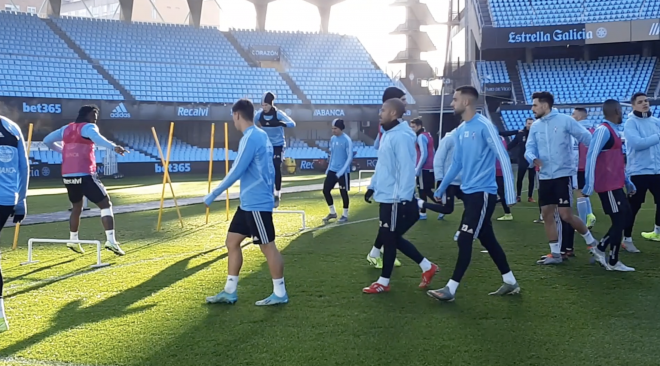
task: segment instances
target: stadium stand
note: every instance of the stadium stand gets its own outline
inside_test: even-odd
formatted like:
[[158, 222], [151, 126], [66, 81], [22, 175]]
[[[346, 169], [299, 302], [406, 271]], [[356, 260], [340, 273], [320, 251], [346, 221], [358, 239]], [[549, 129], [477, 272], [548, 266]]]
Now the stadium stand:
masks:
[[477, 71], [480, 77], [482, 85], [485, 83], [508, 83], [511, 81], [508, 73], [505, 61], [477, 61]]
[[90, 64], [83, 60], [38, 17], [29, 14], [0, 11], [0, 81], [0, 95], [14, 97], [58, 98], [104, 100], [123, 100], [121, 94], [100, 75]]
[[531, 104], [533, 92], [547, 90], [555, 94], [555, 104], [564, 104], [587, 103], [612, 98], [620, 100], [628, 100], [634, 92], [641, 90], [646, 91], [656, 63], [656, 57], [642, 57], [638, 55], [627, 55], [623, 56], [612, 56], [602, 57], [592, 61], [579, 61], [572, 59], [548, 59], [536, 60], [531, 64], [523, 63], [518, 60], [518, 68], [526, 99]]
[[[140, 152], [144, 155], [148, 154], [148, 161], [160, 162], [159, 153], [152, 134], [146, 131], [130, 132], [124, 131], [115, 134], [116, 139], [126, 146], [131, 151], [135, 151]], [[175, 137], [172, 139], [172, 149], [170, 157], [170, 161], [175, 162], [185, 162], [208, 161], [210, 156], [210, 148], [202, 148], [192, 145]], [[214, 161], [225, 161], [225, 148], [214, 148]], [[161, 134], [157, 136], [161, 144], [161, 149], [165, 155], [167, 152], [167, 142], [168, 136]], [[229, 149], [229, 160], [235, 160], [237, 153]]]
[[[367, 51], [355, 37], [333, 34], [322, 34], [298, 32], [263, 32], [248, 30], [231, 30], [231, 34], [235, 37], [243, 48], [247, 50], [252, 45], [265, 45], [280, 46], [286, 62], [289, 67], [288, 71], [294, 81], [313, 104], [381, 104], [382, 90], [394, 84], [391, 79], [383, 72], [375, 66]], [[408, 100], [408, 104], [414, 104], [414, 100]]]
[[[354, 158], [377, 158], [377, 151], [374, 146], [370, 146], [366, 145], [363, 141], [352, 141], [353, 145]], [[327, 150], [329, 147], [329, 140], [316, 140], [315, 144], [321, 148]]]
[[[41, 163], [50, 164], [62, 164], [62, 157], [61, 153], [51, 150], [42, 142], [38, 141], [39, 142], [32, 142], [30, 148], [29, 157], [32, 165]], [[127, 154], [125, 157], [118, 156], [118, 162], [143, 162], [156, 161], [138, 151], [131, 151], [131, 154]], [[96, 163], [98, 164], [102, 163], [107, 152], [107, 150], [96, 147], [95, 150]]]
[[576, 24], [658, 18], [660, 17], [660, 2], [656, 1], [634, 0], [489, 0], [488, 3], [494, 26], [499, 27], [508, 27], [541, 26], [561, 24]]
[[[531, 109], [526, 109], [522, 110], [501, 110], [502, 119], [507, 130], [519, 130], [523, 128], [525, 124], [525, 120], [528, 118], [534, 118]], [[603, 118], [602, 109], [599, 107], [587, 107], [588, 115], [588, 121], [594, 124], [602, 122]], [[624, 120], [624, 124], [628, 115], [633, 110], [628, 106], [624, 106], [623, 108]], [[660, 117], [660, 106], [656, 105], [651, 107], [655, 116]], [[560, 108], [559, 113], [571, 114], [574, 110], [571, 108]]]
[[316, 147], [311, 147], [304, 141], [293, 138], [289, 141], [288, 147], [285, 149], [284, 154], [285, 158], [302, 159], [324, 159], [328, 158], [328, 153]]
[[251, 68], [221, 32], [211, 27], [196, 28], [183, 25], [148, 23], [128, 23], [119, 21], [70, 17], [52, 19], [71, 39], [93, 59], [99, 60], [105, 69], [125, 87], [138, 100], [147, 101], [219, 103], [233, 103], [237, 98], [246, 97], [259, 101], [265, 90], [272, 90], [277, 94], [279, 103], [301, 103], [278, 73], [272, 69]]

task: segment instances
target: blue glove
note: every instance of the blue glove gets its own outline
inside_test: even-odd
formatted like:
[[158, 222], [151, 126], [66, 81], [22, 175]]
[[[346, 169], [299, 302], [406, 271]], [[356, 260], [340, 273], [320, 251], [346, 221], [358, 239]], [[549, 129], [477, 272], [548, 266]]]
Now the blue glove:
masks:
[[630, 181], [628, 179], [625, 185], [626, 191], [627, 192], [629, 196], [630, 195], [634, 194], [635, 191], [636, 193], [636, 186]]
[[26, 200], [23, 200], [18, 202], [10, 216], [13, 217], [13, 223], [21, 223], [24, 219], [27, 213]]
[[434, 195], [434, 197], [438, 202], [441, 198], [442, 199], [444, 192], [441, 191], [439, 187], [435, 192]]
[[21, 201], [20, 201], [16, 204], [14, 208], [14, 212], [15, 214], [24, 215], [27, 213], [27, 208], [26, 201], [25, 199]]

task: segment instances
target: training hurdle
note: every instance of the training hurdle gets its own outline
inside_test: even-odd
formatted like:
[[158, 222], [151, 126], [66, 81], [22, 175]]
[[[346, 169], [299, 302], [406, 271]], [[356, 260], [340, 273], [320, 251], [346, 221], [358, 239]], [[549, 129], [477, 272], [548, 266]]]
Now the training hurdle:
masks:
[[97, 262], [95, 265], [91, 265], [91, 268], [98, 268], [105, 267], [111, 265], [108, 263], [102, 263], [101, 258], [102, 245], [100, 241], [96, 240], [72, 240], [50, 239], [46, 239], [32, 238], [28, 240], [28, 258], [27, 262], [20, 263], [23, 265], [28, 265], [40, 262], [38, 261], [33, 261], [33, 243], [60, 243], [64, 244], [68, 243], [83, 244], [95, 244], [97, 247]]
[[306, 215], [304, 211], [300, 210], [275, 210], [274, 209], [273, 214], [297, 214], [301, 215], [302, 222], [302, 226], [301, 231], [307, 229], [306, 222]]
[[358, 193], [359, 191], [360, 193], [362, 184], [361, 185], [362, 177], [362, 173], [375, 173], [375, 170], [359, 170], [358, 173]]

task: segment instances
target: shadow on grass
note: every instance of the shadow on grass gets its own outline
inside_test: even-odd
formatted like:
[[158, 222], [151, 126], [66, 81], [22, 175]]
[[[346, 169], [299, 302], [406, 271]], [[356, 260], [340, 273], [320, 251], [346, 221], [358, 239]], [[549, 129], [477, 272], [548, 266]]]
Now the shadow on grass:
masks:
[[[361, 293], [361, 288], [369, 283], [364, 274], [373, 281], [378, 275], [364, 262], [364, 257], [347, 257], [336, 244], [345, 245], [353, 240], [354, 233], [365, 233], [365, 226], [376, 231], [377, 221], [347, 226], [340, 225], [301, 234], [290, 242], [282, 251], [285, 262], [285, 278], [290, 299], [290, 304], [267, 307], [255, 307], [254, 302], [268, 296], [273, 289], [268, 264], [264, 261], [257, 270], [242, 273], [238, 289], [239, 301], [234, 305], [207, 305], [208, 313], [199, 313], [191, 318], [189, 323], [181, 324], [181, 333], [174, 339], [166, 344], [158, 344], [153, 353], [143, 355], [133, 363], [137, 365], [210, 365], [224, 363], [229, 360], [236, 365], [283, 364], [290, 366], [317, 364], [329, 364], [317, 360], [330, 360], [328, 356], [343, 348], [349, 352], [356, 345], [351, 335], [361, 336], [372, 324], [379, 324], [392, 308], [392, 297], [371, 298]], [[359, 246], [368, 250], [374, 236], [365, 235]], [[335, 356], [346, 361], [332, 364], [349, 364], [350, 356], [346, 353]], [[389, 339], [395, 343], [399, 335], [390, 334]], [[224, 278], [217, 278], [219, 288], [224, 282]], [[366, 312], [354, 309], [363, 304]], [[372, 218], [374, 214], [368, 214], [360, 219]], [[327, 348], [329, 340], [337, 343]]]
[[82, 307], [82, 300], [77, 300], [69, 303], [60, 309], [52, 321], [52, 325], [46, 330], [14, 344], [0, 351], [1, 355], [10, 356], [26, 349], [60, 332], [69, 330], [83, 325], [120, 317], [150, 309], [153, 305], [144, 306], [128, 309], [134, 304], [175, 283], [193, 275], [220, 260], [226, 257], [226, 253], [196, 266], [188, 268], [190, 261], [197, 257], [202, 256], [217, 250], [216, 248], [185, 258], [171, 265], [148, 280], [139, 285], [119, 293], [107, 299], [88, 307]]
[[72, 263], [75, 259], [72, 258], [67, 260], [41, 267], [20, 275], [13, 277], [5, 277], [3, 278], [6, 284], [8, 284], [14, 281], [19, 280], [46, 270], [51, 269], [57, 266]]
[[[453, 327], [461, 330], [464, 348], [451, 358], [454, 364], [465, 364], [465, 353], [470, 353], [471, 349], [487, 348], [490, 352], [476, 352], [466, 358], [493, 365], [491, 357], [502, 332], [516, 332], [516, 323], [504, 324], [504, 329], [497, 327], [492, 332], [484, 331], [484, 324], [492, 320], [493, 314], [487, 309], [440, 304], [430, 299], [418, 288], [420, 269], [409, 260], [404, 260], [404, 267], [395, 270], [392, 294], [364, 295], [360, 290], [377, 278], [380, 272], [366, 265], [364, 258], [376, 234], [378, 222], [374, 221], [301, 234], [282, 250], [286, 264], [285, 277], [291, 302], [287, 305], [258, 308], [252, 303], [266, 296], [272, 291], [267, 262], [239, 281], [239, 302], [234, 305], [209, 305], [207, 314], [200, 314], [181, 326], [181, 334], [168, 344], [159, 344], [154, 353], [136, 361], [135, 365], [208, 365], [224, 363], [228, 360], [237, 365], [284, 364], [289, 366], [324, 365], [352, 365], [387, 364], [427, 365], [433, 360], [437, 361], [438, 347], [453, 347], [451, 340], [455, 333], [451, 330], [443, 334], [443, 318], [452, 318]], [[503, 311], [500, 317], [509, 318], [524, 312], [522, 297], [493, 300]], [[430, 250], [422, 250], [429, 256], [433, 255]], [[217, 285], [222, 285], [224, 279], [220, 278]]]

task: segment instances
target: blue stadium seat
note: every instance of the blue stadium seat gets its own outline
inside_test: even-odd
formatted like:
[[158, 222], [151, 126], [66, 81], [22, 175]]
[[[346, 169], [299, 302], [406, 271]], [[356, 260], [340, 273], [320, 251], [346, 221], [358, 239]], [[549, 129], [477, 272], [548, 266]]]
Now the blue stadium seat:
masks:
[[510, 78], [504, 61], [477, 61], [477, 71], [480, 77], [482, 84], [487, 83], [510, 83]]
[[105, 100], [123, 100], [121, 94], [111, 85], [86, 61], [79, 58], [77, 54], [38, 17], [31, 14], [0, 11], [0, 90], [0, 96]]
[[656, 57], [642, 57], [638, 55], [626, 55], [622, 56], [609, 56], [590, 61], [579, 61], [572, 59], [546, 59], [536, 60], [531, 64], [517, 62], [524, 93], [529, 104], [532, 100], [531, 95], [537, 91], [550, 91], [555, 95], [555, 104], [573, 104], [578, 103], [601, 102], [607, 99], [629, 100], [632, 94], [641, 90], [646, 91], [656, 64]]
[[497, 27], [508, 27], [541, 26], [561, 24], [575, 24], [660, 18], [660, 2], [647, 0], [488, 0], [489, 8], [493, 21], [493, 25]]
[[210, 103], [231, 103], [244, 96], [258, 101], [267, 89], [277, 93], [279, 103], [302, 103], [293, 93], [279, 73], [273, 69], [250, 67], [221, 32], [211, 27], [196, 28], [191, 26], [150, 23], [129, 23], [111, 20], [100, 22], [85, 18], [64, 17], [52, 19], [67, 35], [91, 57], [96, 60], [139, 101], [189, 102]]
[[[294, 81], [313, 104], [382, 104], [382, 91], [395, 83], [381, 70], [377, 68], [367, 51], [356, 37], [336, 34], [324, 34], [300, 32], [270, 32], [247, 30], [231, 30], [232, 34], [246, 51], [252, 45], [269, 45], [281, 47], [283, 57], [289, 66], [288, 72]], [[414, 99], [408, 98], [408, 104], [415, 104]]]

